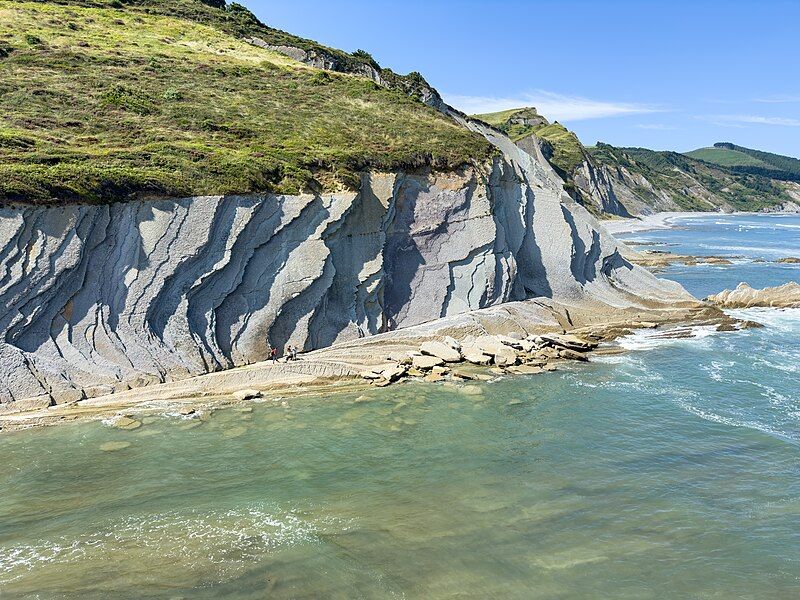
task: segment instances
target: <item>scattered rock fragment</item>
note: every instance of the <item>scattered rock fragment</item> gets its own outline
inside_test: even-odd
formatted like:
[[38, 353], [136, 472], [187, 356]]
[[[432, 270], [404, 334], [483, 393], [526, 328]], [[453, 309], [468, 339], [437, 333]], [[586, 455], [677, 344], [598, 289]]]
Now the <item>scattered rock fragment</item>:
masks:
[[232, 394], [237, 400], [242, 401], [260, 398], [263, 396], [262, 392], [258, 390], [250, 389], [244, 389], [236, 391]]

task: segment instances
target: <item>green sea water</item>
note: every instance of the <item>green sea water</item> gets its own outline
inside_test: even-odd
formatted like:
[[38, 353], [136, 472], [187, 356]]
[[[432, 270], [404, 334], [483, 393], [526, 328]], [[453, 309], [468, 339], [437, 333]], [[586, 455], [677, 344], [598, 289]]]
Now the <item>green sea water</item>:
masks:
[[694, 339], [662, 340], [645, 331], [621, 342], [630, 351], [546, 374], [456, 385], [414, 383], [323, 397], [253, 404], [251, 413], [234, 408], [216, 411], [206, 423], [169, 414], [146, 418], [142, 428], [125, 432], [97, 422], [0, 435], [0, 598], [633, 598], [797, 598], [800, 594], [800, 399], [797, 389], [800, 357], [800, 311], [753, 310], [742, 315], [764, 322], [765, 328], [722, 334], [698, 327]]

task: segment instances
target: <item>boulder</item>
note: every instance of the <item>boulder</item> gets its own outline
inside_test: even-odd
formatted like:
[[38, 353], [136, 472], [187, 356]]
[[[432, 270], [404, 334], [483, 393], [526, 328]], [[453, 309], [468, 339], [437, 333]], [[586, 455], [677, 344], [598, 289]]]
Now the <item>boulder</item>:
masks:
[[543, 341], [552, 346], [556, 346], [576, 351], [584, 352], [596, 348], [598, 344], [571, 334], [544, 334], [540, 336]]
[[424, 381], [429, 382], [438, 382], [443, 380], [446, 378], [441, 374], [432, 372], [430, 373], [424, 377]]
[[464, 359], [471, 363], [479, 365], [487, 365], [491, 363], [492, 357], [491, 355], [483, 353], [475, 344], [463, 347]]
[[445, 361], [438, 357], [430, 355], [422, 355], [416, 356], [412, 359], [412, 367], [423, 371], [432, 369], [433, 367], [443, 365]]
[[263, 396], [262, 392], [254, 389], [243, 389], [237, 391], [233, 393], [234, 398], [240, 401], [242, 401], [260, 398]]
[[179, 413], [182, 416], [187, 416], [194, 415], [196, 411], [195, 410], [195, 409], [189, 406], [185, 406], [180, 408]]
[[515, 350], [509, 346], [505, 344], [495, 336], [481, 336], [475, 341], [475, 345], [479, 348], [481, 352], [492, 356], [495, 364], [499, 366], [506, 366], [515, 364], [517, 361], [517, 355]]
[[434, 366], [431, 370], [431, 372], [437, 374], [441, 375], [445, 375], [449, 373], [450, 369], [444, 366]]
[[443, 343], [449, 346], [454, 349], [459, 351], [461, 350], [461, 346], [460, 342], [449, 336], [445, 336], [443, 339]]
[[408, 367], [404, 365], [396, 364], [386, 368], [381, 372], [381, 376], [385, 379], [391, 381], [395, 381], [407, 373]]
[[588, 361], [588, 357], [584, 354], [580, 352], [566, 348], [560, 348], [558, 351], [559, 357], [565, 359], [569, 360]]
[[515, 349], [521, 350], [523, 349], [522, 344], [522, 340], [510, 336], [500, 335], [496, 335], [497, 339], [502, 343]]
[[438, 341], [426, 341], [420, 347], [420, 352], [425, 355], [433, 356], [439, 358], [445, 362], [460, 362], [462, 359], [460, 352], [446, 344]]
[[451, 374], [452, 377], [457, 379], [464, 380], [475, 380], [476, 376], [470, 373], [458, 370], [454, 370]]

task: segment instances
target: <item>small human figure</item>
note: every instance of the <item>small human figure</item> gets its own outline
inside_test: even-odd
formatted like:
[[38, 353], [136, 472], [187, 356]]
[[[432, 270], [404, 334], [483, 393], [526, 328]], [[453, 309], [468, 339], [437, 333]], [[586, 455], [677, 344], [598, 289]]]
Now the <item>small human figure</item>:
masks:
[[271, 358], [273, 364], [276, 364], [278, 360], [278, 353], [277, 348], [273, 347], [271, 347], [270, 352], [270, 360]]
[[298, 350], [296, 346], [292, 344], [291, 349], [291, 356], [293, 361], [296, 361], [297, 359]]
[[291, 349], [291, 345], [287, 345], [285, 349], [285, 357], [287, 364], [292, 358]]

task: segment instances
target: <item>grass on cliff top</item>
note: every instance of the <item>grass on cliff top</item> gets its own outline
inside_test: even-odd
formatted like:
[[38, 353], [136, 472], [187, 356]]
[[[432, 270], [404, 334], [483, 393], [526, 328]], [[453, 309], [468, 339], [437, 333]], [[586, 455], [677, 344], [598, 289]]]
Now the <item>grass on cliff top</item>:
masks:
[[[124, 8], [84, 6], [103, 2], [0, 2], [0, 202], [51, 203], [65, 201], [106, 202], [144, 196], [177, 196], [268, 191], [286, 193], [357, 186], [357, 172], [366, 169], [396, 169], [427, 165], [448, 170], [488, 156], [492, 149], [483, 138], [464, 129], [400, 91], [383, 89], [367, 79], [313, 69], [280, 55], [248, 44], [227, 32], [196, 21]], [[197, 0], [164, 0], [192, 7]]]
[[708, 147], [684, 153], [686, 156], [714, 164], [727, 167], [734, 166], [752, 166], [769, 167], [766, 163], [741, 152], [724, 148]]
[[[542, 125], [547, 125], [547, 121], [542, 116], [538, 114], [535, 108], [529, 107], [525, 107], [490, 113], [477, 114], [472, 116], [501, 130], [513, 141], [518, 141], [528, 136], [537, 131]], [[513, 118], [524, 119], [534, 122], [533, 124], [517, 123], [510, 122]]]

